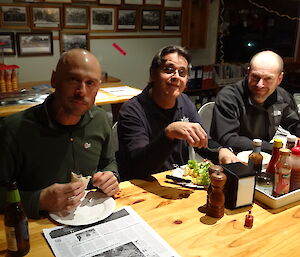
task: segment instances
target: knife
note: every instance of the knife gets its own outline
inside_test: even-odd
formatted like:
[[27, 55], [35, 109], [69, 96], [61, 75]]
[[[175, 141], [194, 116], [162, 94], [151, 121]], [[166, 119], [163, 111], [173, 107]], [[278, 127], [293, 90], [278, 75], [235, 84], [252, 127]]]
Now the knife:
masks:
[[191, 181], [191, 180], [178, 177], [170, 175], [166, 175], [167, 180], [168, 179], [172, 179], [173, 181], [180, 182], [190, 183]]

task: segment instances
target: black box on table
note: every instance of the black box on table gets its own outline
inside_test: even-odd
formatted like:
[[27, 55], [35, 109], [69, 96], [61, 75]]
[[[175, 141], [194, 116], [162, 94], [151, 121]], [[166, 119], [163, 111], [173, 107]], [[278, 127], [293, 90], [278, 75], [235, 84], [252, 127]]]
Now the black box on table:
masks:
[[254, 202], [255, 186], [256, 181], [255, 176], [255, 171], [247, 166], [239, 162], [236, 163], [224, 164], [222, 166], [227, 177], [227, 179], [224, 190], [225, 196], [225, 208], [229, 209], [233, 209], [244, 206], [250, 205]]

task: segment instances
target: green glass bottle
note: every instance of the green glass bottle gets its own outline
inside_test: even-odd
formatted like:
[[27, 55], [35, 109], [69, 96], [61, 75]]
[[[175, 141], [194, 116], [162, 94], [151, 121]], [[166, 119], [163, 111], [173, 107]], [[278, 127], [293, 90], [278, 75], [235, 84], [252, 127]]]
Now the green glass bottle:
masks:
[[20, 195], [17, 186], [16, 182], [9, 182], [8, 185], [7, 192], [6, 205], [4, 215], [4, 222], [7, 242], [8, 256], [24, 256], [29, 252], [30, 246], [28, 228], [28, 222], [27, 217], [22, 207], [21, 202]]

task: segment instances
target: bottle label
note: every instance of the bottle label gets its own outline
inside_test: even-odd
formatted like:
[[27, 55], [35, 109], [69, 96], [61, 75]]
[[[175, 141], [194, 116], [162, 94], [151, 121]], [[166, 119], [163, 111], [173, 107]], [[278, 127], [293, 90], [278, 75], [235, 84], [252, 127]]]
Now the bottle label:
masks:
[[18, 251], [17, 244], [16, 236], [16, 232], [14, 227], [11, 227], [5, 226], [6, 235], [7, 243], [7, 249], [10, 251]]
[[277, 171], [275, 174], [274, 181], [274, 192], [279, 195], [285, 194], [289, 192], [290, 184], [290, 173], [291, 169], [281, 168], [278, 173]]

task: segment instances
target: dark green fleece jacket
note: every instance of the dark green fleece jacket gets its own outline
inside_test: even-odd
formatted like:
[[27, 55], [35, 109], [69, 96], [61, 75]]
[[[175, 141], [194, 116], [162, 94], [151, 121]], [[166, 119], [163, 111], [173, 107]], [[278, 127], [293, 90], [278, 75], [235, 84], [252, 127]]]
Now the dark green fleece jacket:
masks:
[[[51, 101], [52, 95], [50, 95], [43, 104], [32, 107], [22, 112], [17, 113], [1, 120], [0, 129], [0, 181], [11, 179], [16, 180], [21, 196], [22, 203], [29, 218], [39, 218], [39, 197], [41, 189], [45, 188], [55, 183], [65, 183], [70, 182], [70, 175], [72, 171], [77, 171], [83, 175], [91, 175], [99, 171], [113, 171], [117, 178], [119, 179], [111, 135], [111, 127], [106, 115], [105, 111], [101, 108], [94, 106], [85, 114], [77, 125], [73, 126], [61, 126], [52, 121], [47, 111], [47, 102]], [[0, 186], [0, 212], [3, 212], [5, 201], [5, 188]]]

